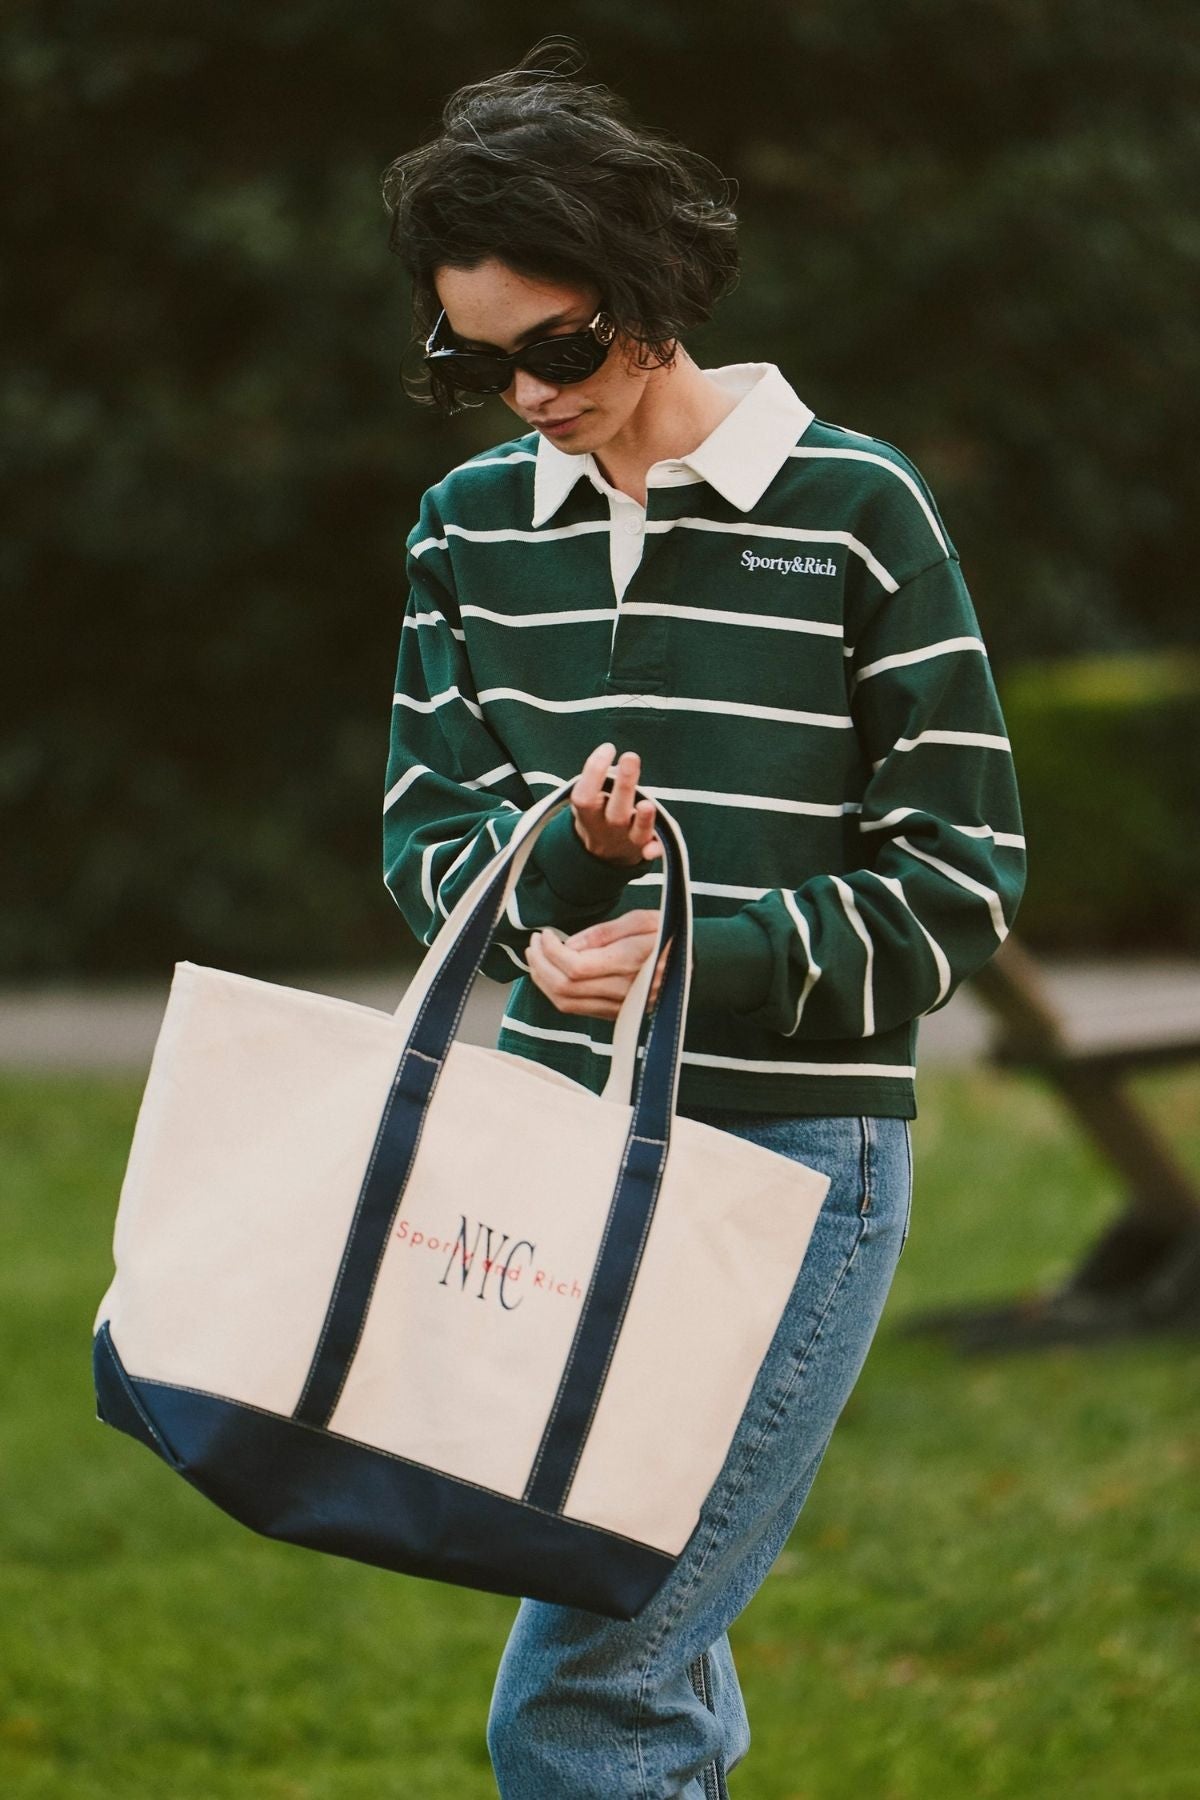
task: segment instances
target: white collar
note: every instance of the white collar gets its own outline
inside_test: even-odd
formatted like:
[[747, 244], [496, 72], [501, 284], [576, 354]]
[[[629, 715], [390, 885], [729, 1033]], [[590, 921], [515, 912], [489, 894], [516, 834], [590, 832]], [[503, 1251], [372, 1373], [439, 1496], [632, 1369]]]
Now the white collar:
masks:
[[[815, 413], [801, 400], [773, 363], [739, 363], [703, 371], [714, 383], [739, 396], [738, 403], [698, 447], [683, 457], [653, 464], [647, 474], [648, 486], [669, 485], [653, 480], [655, 470], [687, 467], [744, 513], [754, 507], [813, 418]], [[539, 527], [555, 514], [580, 477], [586, 474], [604, 492], [608, 487], [591, 452], [574, 454], [563, 451], [539, 433], [534, 484], [533, 528]]]

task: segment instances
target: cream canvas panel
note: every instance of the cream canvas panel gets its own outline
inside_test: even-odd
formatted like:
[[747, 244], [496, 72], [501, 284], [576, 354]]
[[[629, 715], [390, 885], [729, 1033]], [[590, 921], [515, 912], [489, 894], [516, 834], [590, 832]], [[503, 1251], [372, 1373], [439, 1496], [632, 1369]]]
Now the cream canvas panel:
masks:
[[[632, 1295], [589, 1435], [566, 1499], [565, 1516], [622, 1533], [673, 1555], [682, 1550], [694, 1528], [700, 1508], [718, 1474], [800, 1267], [830, 1180], [822, 1173], [697, 1120], [674, 1118], [666, 1172]], [[673, 1445], [682, 1447], [667, 1480], [655, 1476]]]
[[177, 964], [135, 1129], [114, 1231], [115, 1277], [97, 1312], [96, 1327], [108, 1317], [115, 1345], [131, 1376], [190, 1386], [289, 1415], [298, 1402], [320, 1334], [381, 1116], [404, 1045], [394, 1016], [348, 1002], [184, 962]]
[[605, 1102], [566, 1076], [548, 1084], [544, 1071], [522, 1057], [458, 1042], [451, 1044], [422, 1132], [401, 1208], [393, 1225], [354, 1360], [329, 1423], [332, 1430], [519, 1499], [524, 1489], [570, 1352], [620, 1173], [633, 1108]]

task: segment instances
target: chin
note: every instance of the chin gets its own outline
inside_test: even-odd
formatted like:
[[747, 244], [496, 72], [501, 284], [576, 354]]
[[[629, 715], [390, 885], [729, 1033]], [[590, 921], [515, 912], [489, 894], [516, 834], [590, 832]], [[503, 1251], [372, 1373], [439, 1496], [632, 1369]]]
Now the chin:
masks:
[[575, 454], [581, 454], [601, 448], [612, 435], [612, 428], [589, 413], [568, 437], [550, 437], [550, 441], [555, 443], [565, 451]]

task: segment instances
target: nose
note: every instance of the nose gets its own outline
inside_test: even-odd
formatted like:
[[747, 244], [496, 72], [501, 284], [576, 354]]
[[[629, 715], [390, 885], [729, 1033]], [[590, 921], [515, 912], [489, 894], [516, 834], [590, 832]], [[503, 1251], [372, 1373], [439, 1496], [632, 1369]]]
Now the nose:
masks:
[[556, 386], [537, 377], [526, 370], [517, 368], [511, 390], [514, 407], [525, 413], [536, 411], [550, 403], [558, 391]]

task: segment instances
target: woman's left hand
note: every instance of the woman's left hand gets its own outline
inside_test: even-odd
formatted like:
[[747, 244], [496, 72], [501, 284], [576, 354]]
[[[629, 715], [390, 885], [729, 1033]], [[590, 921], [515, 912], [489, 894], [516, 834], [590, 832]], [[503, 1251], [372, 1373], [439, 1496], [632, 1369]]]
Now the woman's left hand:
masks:
[[[559, 1011], [614, 1020], [637, 973], [654, 949], [660, 917], [656, 909], [636, 909], [590, 926], [561, 941], [552, 931], [531, 934], [527, 954], [531, 977]], [[671, 939], [667, 940], [659, 957], [651, 983], [647, 1008], [656, 1005]]]

